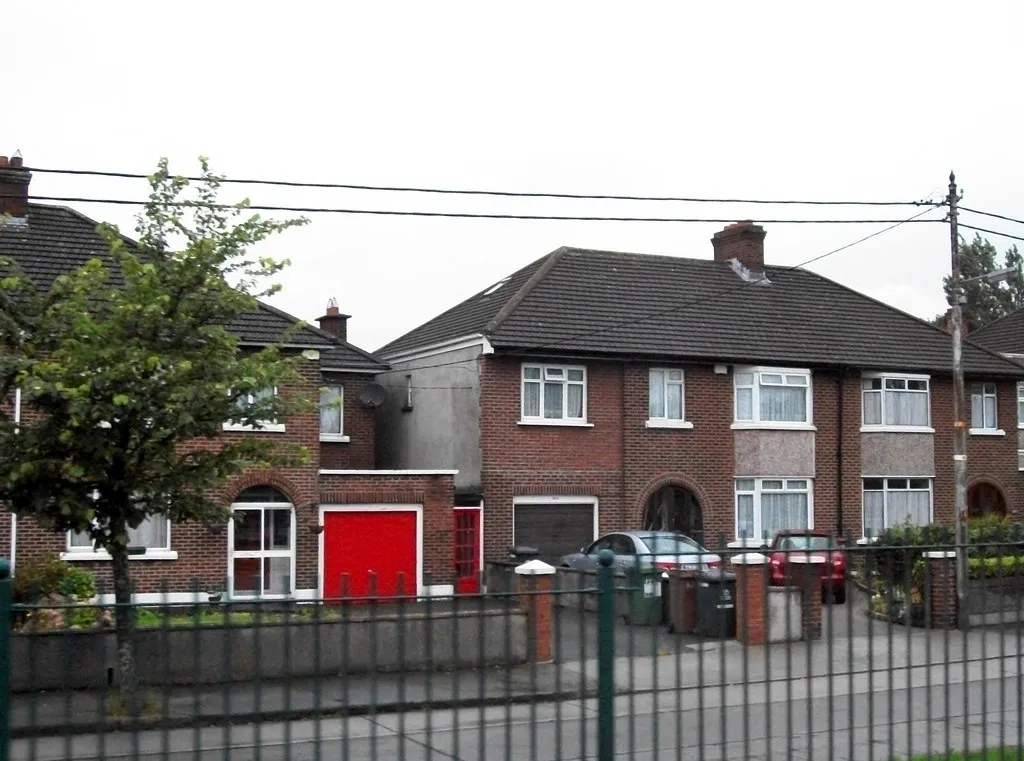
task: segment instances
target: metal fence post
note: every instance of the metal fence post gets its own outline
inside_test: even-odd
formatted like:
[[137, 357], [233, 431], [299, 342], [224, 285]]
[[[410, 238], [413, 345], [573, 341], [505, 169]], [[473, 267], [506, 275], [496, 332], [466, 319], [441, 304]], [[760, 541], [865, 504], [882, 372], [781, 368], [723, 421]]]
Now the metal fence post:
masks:
[[605, 549], [599, 552], [598, 592], [598, 761], [614, 761], [614, 637], [616, 601], [612, 565], [615, 556], [611, 550]]
[[12, 598], [10, 564], [6, 558], [0, 558], [0, 761], [9, 761], [10, 707], [10, 641], [12, 622], [11, 608]]

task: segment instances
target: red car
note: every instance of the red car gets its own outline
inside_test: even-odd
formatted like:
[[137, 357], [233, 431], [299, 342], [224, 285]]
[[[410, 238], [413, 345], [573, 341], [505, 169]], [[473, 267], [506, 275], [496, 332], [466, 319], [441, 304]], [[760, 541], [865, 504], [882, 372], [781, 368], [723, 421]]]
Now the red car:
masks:
[[786, 530], [777, 532], [769, 549], [769, 567], [771, 584], [777, 586], [785, 585], [789, 576], [787, 565], [790, 556], [810, 554], [823, 556], [826, 561], [822, 569], [822, 591], [826, 598], [831, 598], [836, 604], [844, 604], [846, 597], [847, 569], [846, 555], [827, 532], [811, 530]]

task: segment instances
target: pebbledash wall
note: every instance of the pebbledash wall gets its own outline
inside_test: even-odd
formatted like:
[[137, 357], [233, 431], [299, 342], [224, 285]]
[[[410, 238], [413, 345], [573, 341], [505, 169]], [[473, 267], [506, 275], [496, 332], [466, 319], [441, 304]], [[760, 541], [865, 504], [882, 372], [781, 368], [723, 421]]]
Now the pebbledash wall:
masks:
[[[319, 539], [320, 505], [337, 504], [384, 505], [398, 503], [423, 505], [424, 523], [422, 554], [426, 594], [452, 584], [451, 536], [454, 482], [452, 473], [425, 474], [421, 472], [375, 471], [375, 419], [373, 410], [359, 403], [359, 392], [374, 380], [372, 376], [347, 373], [322, 374], [316, 361], [300, 363], [301, 383], [280, 390], [319, 399], [319, 388], [327, 382], [344, 385], [343, 424], [344, 441], [320, 441], [319, 413], [316, 409], [285, 419], [284, 432], [223, 431], [224, 439], [255, 436], [306, 449], [308, 457], [300, 467], [245, 472], [216, 492], [217, 501], [228, 507], [245, 488], [268, 485], [282, 492], [295, 510], [295, 598], [312, 599], [319, 595]], [[132, 557], [131, 573], [138, 594], [147, 598], [166, 590], [174, 601], [190, 600], [196, 590], [204, 596], [224, 589], [229, 569], [228, 524], [175, 523], [170, 526], [170, 554]], [[52, 532], [26, 517], [16, 518], [0, 508], [0, 556], [10, 556], [15, 565], [46, 557], [61, 556], [93, 572], [102, 589], [111, 590], [108, 560], [67, 553], [67, 534]], [[217, 447], [216, 440], [190, 443], [196, 447]], [[34, 411], [22, 408], [18, 411], [22, 420], [30, 420]], [[12, 415], [15, 407], [13, 399], [5, 408]]]
[[[485, 555], [490, 558], [504, 557], [513, 541], [513, 502], [516, 497], [532, 495], [597, 497], [599, 508], [598, 533], [640, 528], [649, 497], [665, 484], [689, 487], [701, 502], [706, 542], [735, 538], [735, 478], [746, 476], [784, 476], [813, 478], [813, 526], [860, 538], [862, 534], [863, 477], [884, 475], [932, 477], [934, 521], [953, 521], [952, 458], [952, 383], [950, 377], [930, 376], [932, 433], [862, 432], [862, 370], [812, 370], [812, 431], [733, 430], [733, 367], [695, 364], [532, 359], [586, 366], [586, 427], [521, 424], [521, 359], [491, 355], [480, 357], [482, 484], [485, 509]], [[1003, 493], [1011, 516], [1019, 518], [1024, 492], [1024, 475], [1017, 470], [1017, 381], [998, 381], [997, 411], [1000, 435], [970, 435], [968, 449], [970, 483], [991, 483]], [[651, 366], [684, 368], [685, 417], [693, 428], [648, 428], [648, 371]], [[888, 473], [866, 472], [863, 467], [880, 454], [878, 436], [885, 436]], [[909, 461], [921, 463], [923, 451], [929, 472], [905, 472]]]

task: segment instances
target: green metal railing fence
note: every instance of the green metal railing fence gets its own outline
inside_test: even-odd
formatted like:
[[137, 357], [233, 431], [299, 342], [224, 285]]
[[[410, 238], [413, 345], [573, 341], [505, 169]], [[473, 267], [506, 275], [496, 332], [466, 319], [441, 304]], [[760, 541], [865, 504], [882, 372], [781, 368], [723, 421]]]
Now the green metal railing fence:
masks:
[[378, 579], [369, 576], [370, 595], [355, 599], [352, 580], [343, 576], [337, 600], [219, 599], [198, 579], [187, 594], [165, 585], [157, 604], [134, 604], [133, 646], [140, 685], [133, 701], [122, 691], [111, 606], [105, 599], [12, 599], [9, 565], [0, 563], [0, 761], [86, 761], [90, 759], [447, 759], [644, 759], [858, 759], [1011, 758], [1023, 761], [1024, 547], [1009, 543], [970, 546], [967, 629], [957, 629], [955, 546], [882, 547], [848, 542], [830, 547], [780, 550], [724, 548], [685, 567], [604, 552], [581, 568], [552, 568], [539, 563], [488, 563], [479, 594], [429, 598], [399, 577], [397, 595], [376, 595]]

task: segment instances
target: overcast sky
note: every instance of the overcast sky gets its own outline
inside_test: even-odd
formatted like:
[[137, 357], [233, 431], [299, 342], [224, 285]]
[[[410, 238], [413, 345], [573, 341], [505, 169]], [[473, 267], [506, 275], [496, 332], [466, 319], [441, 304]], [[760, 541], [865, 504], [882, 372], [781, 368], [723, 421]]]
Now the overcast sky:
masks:
[[[955, 169], [968, 206], [1024, 218], [1020, 35], [1024, 14], [1021, 1], [901, 2], [530, 3], [128, 2], [34, 2], [5, 15], [0, 154], [20, 149], [28, 166], [146, 172], [164, 155], [181, 174], [195, 171], [195, 156], [209, 155], [215, 169], [231, 176], [362, 184], [584, 193], [760, 198], [910, 200], [945, 194], [948, 172]], [[710, 237], [722, 224], [459, 220], [315, 214], [311, 225], [278, 238], [266, 251], [293, 260], [275, 305], [309, 321], [321, 314], [330, 296], [350, 315], [349, 339], [370, 351], [560, 245], [711, 258]], [[914, 210], [497, 199], [234, 186], [225, 199], [279, 205], [557, 214], [726, 218], [905, 218]], [[939, 282], [950, 266], [946, 225], [907, 225], [812, 265], [812, 269], [913, 314], [928, 318], [945, 307]], [[768, 263], [796, 264], [873, 232], [885, 225], [765, 224]], [[142, 182], [37, 174], [31, 188], [37, 195], [142, 198]], [[109, 205], [75, 204], [82, 212], [132, 228], [132, 209]], [[1024, 226], [965, 215], [963, 220], [1024, 236]], [[1011, 241], [992, 238], [1002, 251]]]

